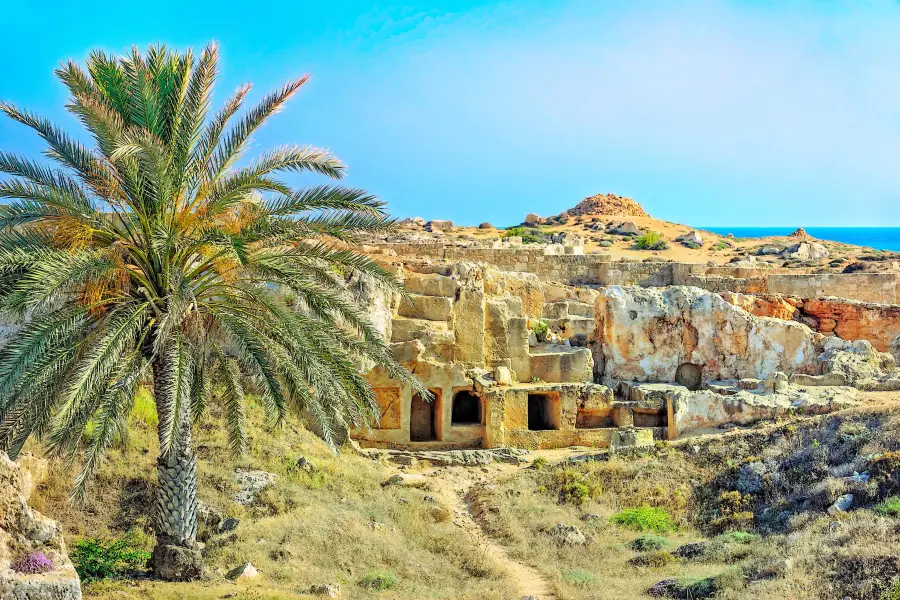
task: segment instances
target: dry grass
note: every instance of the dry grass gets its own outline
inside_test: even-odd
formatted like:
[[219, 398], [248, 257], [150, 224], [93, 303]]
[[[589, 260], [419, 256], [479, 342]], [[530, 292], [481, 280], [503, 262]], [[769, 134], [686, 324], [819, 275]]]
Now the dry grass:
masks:
[[[220, 598], [239, 589], [241, 598], [302, 598], [311, 584], [338, 583], [354, 598], [439, 599], [505, 599], [514, 596], [506, 575], [475, 559], [469, 538], [448, 520], [447, 512], [423, 500], [426, 491], [379, 485], [389, 474], [388, 468], [347, 450], [335, 457], [319, 440], [293, 421], [274, 433], [262, 426], [262, 410], [251, 408], [251, 453], [235, 463], [228, 459], [226, 435], [214, 419], [199, 423], [195, 431], [199, 467], [201, 500], [242, 521], [235, 533], [210, 538], [204, 553], [212, 580], [193, 584], [170, 584], [146, 581], [105, 582], [86, 586], [85, 597], [127, 599]], [[154, 423], [148, 421], [153, 411], [141, 410], [132, 416], [131, 434], [110, 455], [83, 506], [67, 503], [72, 473], [57, 466], [32, 500], [38, 509], [60, 520], [70, 540], [86, 536], [122, 536], [127, 530], [143, 532], [148, 546], [152, 544], [148, 520], [156, 452]], [[276, 484], [260, 496], [253, 507], [242, 507], [230, 499], [237, 490], [232, 476], [236, 467], [260, 469], [278, 474]], [[228, 582], [222, 577], [227, 570], [249, 559], [259, 570], [261, 575], [245, 585]], [[387, 593], [359, 585], [367, 573], [388, 570], [396, 575], [396, 585]], [[295, 467], [301, 455], [314, 463], [318, 470], [310, 475]]]
[[[673, 445], [661, 444], [642, 455], [532, 470], [477, 493], [476, 503], [484, 524], [508, 546], [514, 556], [538, 569], [554, 584], [559, 600], [641, 598], [652, 584], [671, 578], [699, 580], [696, 590], [706, 589], [717, 598], [826, 599], [878, 599], [900, 579], [900, 520], [874, 510], [882, 500], [900, 493], [900, 457], [900, 413], [895, 409], [878, 408], [792, 421], [728, 435], [689, 440]], [[678, 523], [678, 531], [665, 535], [671, 543], [654, 556], [633, 551], [631, 543], [642, 534], [612, 524], [612, 516], [624, 508], [646, 505], [664, 510]], [[585, 547], [559, 547], [545, 532], [558, 523], [578, 526], [589, 539]], [[846, 492], [855, 494], [854, 510], [832, 517], [825, 509]], [[695, 557], [670, 561], [664, 552], [676, 554], [679, 543], [707, 542]], [[868, 484], [848, 479], [855, 471], [872, 473]], [[728, 534], [743, 529], [755, 535]]]

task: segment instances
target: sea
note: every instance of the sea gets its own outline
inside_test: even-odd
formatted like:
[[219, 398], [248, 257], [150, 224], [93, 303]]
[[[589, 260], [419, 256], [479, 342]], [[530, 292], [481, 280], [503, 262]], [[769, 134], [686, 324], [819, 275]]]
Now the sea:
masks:
[[[805, 227], [806, 232], [814, 238], [868, 247], [880, 250], [900, 251], [900, 227]], [[786, 236], [792, 233], [797, 227], [697, 227], [700, 229], [724, 235], [731, 234], [738, 238], [757, 238], [773, 236]]]

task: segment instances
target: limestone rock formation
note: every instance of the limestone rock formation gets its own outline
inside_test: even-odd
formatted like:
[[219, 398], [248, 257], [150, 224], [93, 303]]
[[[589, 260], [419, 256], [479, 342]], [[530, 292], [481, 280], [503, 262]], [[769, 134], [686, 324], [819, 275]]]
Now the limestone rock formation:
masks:
[[544, 219], [537, 214], [533, 213], [528, 213], [530, 214], [526, 215], [524, 223], [529, 224], [539, 224], [543, 223]]
[[799, 227], [787, 237], [798, 239], [805, 240], [815, 239], [806, 232], [804, 228]]
[[[10, 460], [5, 453], [0, 452], [0, 598], [7, 600], [80, 600], [81, 596], [79, 579], [68, 556], [59, 524], [29, 507], [27, 501], [35, 485], [34, 477], [23, 465]], [[49, 559], [55, 569], [49, 572], [33, 574], [18, 573], [11, 568], [14, 561], [39, 552]]]
[[694, 230], [677, 237], [675, 241], [688, 245], [692, 244], [701, 245], [703, 244], [703, 239], [699, 232]]
[[696, 288], [681, 286], [653, 288], [610, 286], [600, 291], [595, 308], [596, 329], [594, 338], [599, 341], [604, 380], [674, 382], [679, 376], [679, 370], [700, 369], [704, 380], [738, 379], [748, 377], [765, 378], [776, 371], [818, 373], [817, 357], [821, 352], [823, 337], [798, 323], [755, 317], [729, 304], [718, 295]]
[[806, 260], [817, 260], [827, 258], [830, 256], [828, 249], [822, 244], [815, 242], [801, 242], [782, 251], [781, 256], [787, 259]]
[[614, 195], [616, 194], [598, 194], [594, 196], [587, 197], [574, 207], [565, 212], [572, 216], [591, 215], [608, 215], [623, 216], [650, 217], [639, 204], [631, 198]]

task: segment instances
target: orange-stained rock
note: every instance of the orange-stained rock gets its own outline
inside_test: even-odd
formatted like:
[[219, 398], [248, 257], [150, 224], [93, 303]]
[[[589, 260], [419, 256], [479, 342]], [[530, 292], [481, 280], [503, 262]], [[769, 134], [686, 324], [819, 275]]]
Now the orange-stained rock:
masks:
[[878, 351], [891, 353], [897, 356], [900, 351], [900, 306], [893, 305], [865, 303], [833, 297], [804, 300], [802, 312], [819, 319], [819, 332], [832, 332], [844, 340], [868, 340]]
[[763, 295], [757, 296], [731, 292], [724, 292], [720, 294], [727, 302], [740, 308], [753, 315], [763, 317], [772, 317], [787, 320], [794, 320], [798, 312], [798, 306], [802, 306], [802, 300], [776, 295]]

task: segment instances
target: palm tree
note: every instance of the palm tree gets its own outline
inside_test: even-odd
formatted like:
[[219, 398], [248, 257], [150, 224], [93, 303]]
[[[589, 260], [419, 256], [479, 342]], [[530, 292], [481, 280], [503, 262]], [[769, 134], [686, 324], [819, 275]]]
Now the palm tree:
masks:
[[159, 427], [158, 487], [154, 520], [157, 543], [152, 559], [157, 575], [175, 580], [197, 577], [203, 569], [197, 544], [196, 460], [192, 449], [191, 424], [211, 401], [221, 402], [231, 450], [238, 454], [245, 448], [245, 392], [253, 392], [276, 427], [290, 411], [309, 416], [328, 441], [336, 431], [368, 423], [378, 412], [374, 394], [354, 365], [370, 360], [419, 390], [422, 386], [395, 361], [365, 311], [346, 291], [345, 276], [361, 273], [390, 289], [398, 289], [397, 280], [369, 259], [348, 249], [359, 232], [383, 231], [393, 226], [381, 202], [364, 191], [329, 184], [295, 189], [276, 176], [288, 172], [311, 172], [340, 180], [346, 167], [328, 151], [306, 146], [279, 147], [239, 166], [253, 135], [308, 79], [302, 76], [265, 97], [259, 104], [238, 116], [250, 86], [240, 87], [216, 113], [210, 114], [211, 96], [217, 73], [218, 48], [212, 43], [198, 57], [158, 47], [120, 57], [94, 51], [83, 69], [71, 60], [55, 71], [72, 95], [66, 107], [90, 133], [91, 145], [82, 144], [49, 121], [4, 102], [0, 110], [42, 137], [50, 164], [0, 152], [0, 197], [11, 200], [0, 208], [0, 309], [24, 316], [26, 322], [0, 353], [0, 447], [15, 457], [31, 434], [44, 438], [54, 456], [80, 457], [84, 465], [74, 484], [79, 496], [108, 448], [123, 431], [140, 381], [152, 377]]

